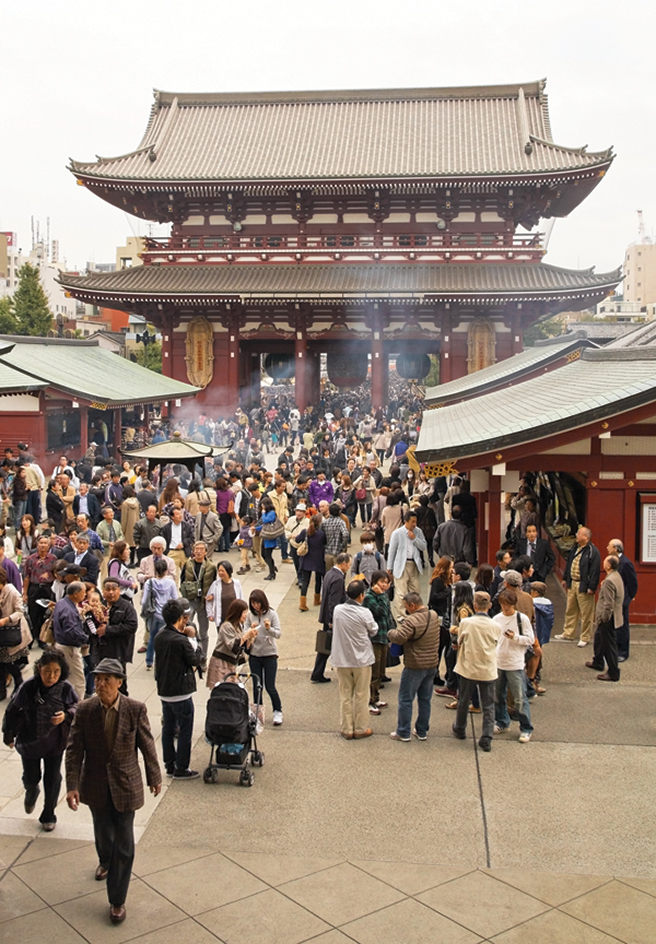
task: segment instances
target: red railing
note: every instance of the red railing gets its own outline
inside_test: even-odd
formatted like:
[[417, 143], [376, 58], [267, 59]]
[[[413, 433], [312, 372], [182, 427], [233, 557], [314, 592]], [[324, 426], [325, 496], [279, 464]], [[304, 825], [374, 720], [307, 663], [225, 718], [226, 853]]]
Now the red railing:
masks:
[[417, 234], [315, 235], [244, 235], [234, 234], [223, 236], [174, 236], [167, 238], [145, 237], [147, 254], [166, 252], [170, 253], [253, 252], [338, 252], [343, 250], [386, 251], [394, 250], [402, 252], [436, 250], [454, 250], [460, 252], [471, 250], [484, 250], [491, 253], [497, 250], [513, 251], [542, 250], [542, 234], [487, 234], [437, 233], [433, 234]]

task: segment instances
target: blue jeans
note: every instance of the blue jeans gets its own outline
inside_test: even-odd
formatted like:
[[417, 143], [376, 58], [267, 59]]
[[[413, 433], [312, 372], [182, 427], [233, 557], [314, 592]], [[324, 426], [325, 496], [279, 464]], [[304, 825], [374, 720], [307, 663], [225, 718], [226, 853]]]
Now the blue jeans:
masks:
[[289, 559], [289, 548], [288, 541], [285, 535], [281, 535], [278, 540], [281, 551], [281, 555], [282, 559]]
[[147, 647], [146, 657], [145, 661], [147, 666], [152, 666], [154, 661], [154, 641], [158, 631], [165, 625], [164, 620], [160, 617], [153, 615], [149, 622], [149, 635]]
[[507, 692], [509, 688], [515, 703], [514, 711], [518, 718], [521, 733], [531, 733], [534, 729], [531, 722], [529, 702], [526, 693], [526, 687], [525, 683], [526, 675], [524, 669], [512, 670], [506, 670], [498, 669], [498, 676], [496, 684], [496, 701], [495, 716], [496, 724], [501, 728], [508, 728], [511, 721], [507, 705]]
[[[163, 714], [161, 739], [164, 764], [167, 773], [186, 771], [189, 767], [194, 717], [194, 699], [190, 696], [184, 700], [176, 702], [162, 701]], [[174, 742], [176, 728], [178, 728], [177, 747]]]
[[411, 729], [413, 702], [416, 695], [418, 703], [418, 713], [415, 725], [415, 729], [420, 736], [426, 736], [429, 730], [429, 724], [431, 712], [433, 692], [433, 682], [435, 674], [435, 667], [427, 669], [412, 669], [404, 667], [401, 677], [398, 694], [398, 707], [397, 734], [402, 737], [407, 738], [411, 736]]

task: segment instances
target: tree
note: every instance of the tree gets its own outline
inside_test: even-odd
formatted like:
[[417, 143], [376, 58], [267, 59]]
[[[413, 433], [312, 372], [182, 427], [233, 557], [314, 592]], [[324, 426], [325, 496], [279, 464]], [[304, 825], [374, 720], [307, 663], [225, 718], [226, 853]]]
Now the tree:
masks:
[[439, 371], [440, 363], [439, 356], [434, 355], [430, 355], [431, 363], [431, 368], [429, 372], [422, 382], [425, 387], [430, 387], [439, 385], [440, 382], [439, 377]]
[[160, 374], [162, 373], [162, 344], [158, 341], [145, 346], [139, 343], [136, 353], [136, 362], [140, 365]]
[[13, 298], [13, 307], [16, 324], [15, 334], [29, 336], [45, 336], [53, 329], [54, 321], [52, 313], [49, 308], [48, 300], [40, 281], [39, 269], [26, 262], [19, 271], [19, 284]]
[[16, 333], [16, 319], [13, 310], [12, 297], [6, 296], [0, 299], [0, 334], [12, 334]]
[[562, 335], [566, 329], [564, 322], [557, 317], [554, 317], [531, 325], [524, 331], [523, 338], [524, 347], [531, 347], [535, 345], [536, 341]]

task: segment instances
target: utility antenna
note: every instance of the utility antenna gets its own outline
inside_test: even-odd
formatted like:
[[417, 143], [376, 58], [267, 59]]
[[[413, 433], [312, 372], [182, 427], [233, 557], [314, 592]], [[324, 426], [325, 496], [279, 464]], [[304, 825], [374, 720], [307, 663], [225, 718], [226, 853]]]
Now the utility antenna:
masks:
[[34, 221], [34, 217], [32, 214], [31, 219], [31, 249], [34, 250], [35, 246], [35, 240]]
[[46, 263], [50, 263], [50, 219], [51, 218], [47, 217], [46, 241], [45, 254], [45, 259]]

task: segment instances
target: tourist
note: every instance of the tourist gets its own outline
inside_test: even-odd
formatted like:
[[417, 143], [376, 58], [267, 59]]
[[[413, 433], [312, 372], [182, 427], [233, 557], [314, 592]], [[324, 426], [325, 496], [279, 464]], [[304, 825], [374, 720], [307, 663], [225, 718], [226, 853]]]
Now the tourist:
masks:
[[389, 552], [387, 556], [388, 568], [393, 575], [395, 583], [395, 617], [398, 623], [403, 621], [405, 615], [402, 611], [401, 602], [407, 593], [413, 592], [420, 593], [420, 576], [423, 571], [423, 553], [426, 549], [426, 542], [421, 531], [417, 526], [417, 517], [414, 511], [408, 510], [403, 517], [404, 526], [399, 528], [392, 533], [389, 546]]
[[44, 801], [39, 820], [45, 833], [54, 831], [57, 821], [56, 811], [61, 785], [61, 762], [67, 743], [71, 725], [78, 703], [78, 696], [68, 680], [68, 666], [62, 654], [54, 648], [43, 653], [34, 666], [34, 676], [22, 683], [7, 707], [2, 726], [4, 743], [11, 748], [15, 747], [21, 757], [23, 773], [22, 782], [25, 790], [24, 809], [28, 815], [34, 811], [40, 792], [40, 782], [43, 778]]
[[371, 675], [369, 709], [370, 714], [379, 715], [382, 709], [387, 708], [387, 702], [380, 699], [380, 689], [386, 673], [387, 660], [389, 651], [388, 633], [395, 625], [391, 610], [388, 592], [391, 583], [389, 575], [384, 569], [377, 569], [370, 576], [370, 585], [362, 605], [371, 611], [377, 626], [377, 634], [371, 639], [374, 656]]
[[[108, 607], [108, 620], [105, 626], [101, 625], [97, 628], [98, 652], [100, 658], [110, 658], [118, 660], [127, 672], [127, 665], [133, 661], [134, 644], [138, 625], [138, 617], [132, 601], [121, 593], [121, 588], [116, 578], [108, 577], [103, 581], [103, 593], [105, 602]], [[121, 692], [127, 696], [127, 681], [121, 686]], [[98, 659], [93, 659], [95, 665]]]
[[495, 694], [497, 675], [497, 645], [499, 637], [499, 626], [489, 615], [491, 601], [488, 593], [479, 591], [474, 594], [474, 614], [460, 620], [457, 635], [457, 654], [456, 671], [458, 679], [458, 701], [455, 720], [452, 729], [455, 737], [465, 740], [470, 706], [475, 697], [479, 699], [482, 712], [482, 732], [478, 744], [484, 752], [490, 752], [495, 725]]
[[[109, 917], [112, 924], [121, 923], [126, 917], [125, 901], [129, 887], [134, 856], [134, 812], [144, 804], [142, 775], [138, 760], [138, 750], [142, 754], [148, 783], [152, 794], [157, 797], [161, 791], [161, 773], [145, 705], [120, 694], [119, 689], [125, 678], [121, 663], [113, 659], [103, 659], [93, 671], [97, 695], [81, 703], [75, 716], [66, 752], [67, 804], [75, 813], [81, 801], [91, 807], [96, 849], [100, 860], [94, 876], [99, 881], [106, 880], [110, 906]], [[119, 730], [121, 734], [121, 742], [116, 745]]]
[[32, 640], [32, 635], [24, 615], [24, 605], [20, 591], [8, 581], [7, 573], [4, 567], [0, 565], [0, 634], [4, 628], [6, 634], [8, 627], [20, 627], [16, 633], [18, 637], [16, 642], [0, 645], [0, 702], [7, 697], [7, 678], [11, 677], [14, 682], [14, 692], [19, 687], [22, 681], [22, 668], [28, 663], [28, 648]]
[[191, 557], [194, 540], [194, 526], [183, 520], [183, 509], [178, 507], [173, 507], [171, 514], [171, 520], [163, 526], [160, 532], [160, 537], [166, 541], [166, 555], [175, 563], [178, 575], [183, 568], [188, 558]]
[[432, 705], [433, 681], [437, 670], [440, 634], [440, 620], [437, 614], [424, 605], [421, 596], [414, 591], [404, 595], [403, 602], [407, 615], [402, 625], [388, 632], [389, 641], [403, 646], [403, 657], [404, 665], [399, 686], [397, 726], [389, 735], [393, 740], [407, 742], [411, 740], [413, 701], [417, 698], [418, 711], [413, 733], [418, 740], [426, 740], [429, 730]]
[[20, 520], [20, 525], [16, 532], [16, 543], [15, 545], [17, 553], [20, 554], [23, 562], [33, 553], [36, 551], [37, 543], [40, 533], [31, 514], [23, 514]]
[[157, 504], [149, 504], [145, 511], [145, 516], [140, 518], [133, 527], [133, 539], [136, 549], [136, 560], [141, 565], [141, 561], [151, 553], [150, 548], [150, 543], [154, 537], [159, 536], [163, 524], [158, 516]]
[[97, 558], [89, 549], [89, 537], [87, 532], [79, 532], [76, 538], [72, 538], [72, 542], [74, 546], [72, 550], [64, 554], [62, 559], [84, 569], [85, 573], [85, 582], [93, 584], [97, 584], [99, 572], [99, 562]]
[[[257, 632], [249, 650], [249, 665], [253, 680], [254, 701], [259, 710], [262, 705], [262, 685], [271, 699], [273, 714], [273, 726], [280, 726], [283, 722], [282, 703], [276, 687], [276, 678], [278, 662], [277, 640], [282, 635], [278, 614], [270, 605], [266, 594], [261, 590], [253, 590], [249, 596], [250, 623], [251, 629], [256, 628]], [[264, 716], [263, 710], [260, 719], [263, 724]]]
[[120, 540], [112, 545], [109, 561], [107, 565], [107, 576], [113, 578], [120, 588], [120, 592], [127, 599], [131, 601], [139, 585], [138, 581], [131, 575], [128, 565], [131, 557], [131, 549], [125, 540]]
[[136, 497], [134, 489], [132, 485], [128, 484], [123, 486], [123, 500], [121, 504], [121, 526], [125, 540], [130, 549], [128, 566], [131, 568], [136, 566], [137, 562], [136, 557], [136, 539], [134, 535], [134, 529], [140, 518], [140, 505]]
[[333, 630], [330, 660], [338, 675], [340, 691], [340, 735], [346, 739], [362, 739], [372, 735], [373, 731], [368, 725], [368, 711], [371, 677], [371, 668], [374, 662], [374, 655], [371, 640], [378, 632], [378, 627], [370, 610], [362, 606], [366, 590], [364, 582], [355, 580], [351, 582], [347, 590], [347, 601], [334, 607], [332, 624]]
[[84, 666], [82, 658], [82, 649], [88, 647], [88, 639], [83, 627], [79, 606], [84, 600], [86, 593], [86, 586], [80, 581], [74, 580], [67, 584], [64, 596], [55, 605], [53, 616], [53, 633], [56, 648], [61, 652], [68, 666], [70, 681], [77, 694], [79, 699], [84, 699], [85, 683]]
[[41, 627], [46, 615], [46, 609], [37, 601], [52, 599], [51, 587], [54, 578], [52, 571], [57, 558], [50, 552], [50, 538], [44, 535], [38, 538], [36, 545], [36, 552], [31, 554], [23, 563], [23, 600], [27, 604], [33, 635], [38, 640]]
[[200, 665], [204, 671], [207, 662], [209, 629], [206, 598], [217, 578], [217, 569], [207, 558], [206, 544], [202, 541], [195, 541], [193, 548], [193, 556], [185, 564], [182, 570], [180, 580], [180, 595], [188, 601], [192, 614], [196, 616], [198, 627], [198, 637], [203, 657]]
[[195, 517], [194, 526], [194, 540], [204, 542], [206, 548], [207, 556], [210, 557], [218, 546], [223, 530], [218, 514], [211, 510], [211, 500], [206, 490], [200, 493], [198, 504], [199, 510]]
[[501, 734], [509, 729], [511, 721], [507, 704], [507, 694], [509, 689], [514, 703], [514, 715], [519, 722], [520, 730], [519, 740], [522, 744], [530, 741], [534, 729], [531, 720], [530, 706], [526, 691], [526, 681], [525, 665], [527, 649], [533, 645], [535, 637], [529, 619], [516, 611], [517, 595], [514, 589], [504, 588], [498, 596], [502, 612], [493, 618], [499, 628], [497, 648], [497, 661], [498, 675], [496, 686], [495, 734]]
[[249, 609], [248, 603], [240, 597], [232, 601], [218, 629], [216, 646], [209, 662], [206, 683], [208, 688], [212, 688], [229, 677], [231, 681], [238, 681], [238, 667], [245, 662], [247, 653], [258, 634], [257, 628], [245, 628]]
[[154, 575], [148, 578], [144, 585], [141, 604], [143, 617], [146, 623], [147, 639], [143, 640], [148, 643], [145, 649], [146, 655], [145, 661], [147, 670], [152, 669], [155, 649], [154, 647], [155, 637], [164, 624], [163, 609], [167, 601], [179, 599], [175, 580], [170, 575], [167, 561], [163, 556], [154, 560]]
[[617, 682], [620, 678], [620, 671], [618, 661], [617, 632], [623, 626], [623, 614], [624, 584], [619, 573], [620, 559], [616, 556], [608, 556], [602, 564], [606, 575], [600, 586], [595, 615], [594, 656], [592, 661], [586, 662], [586, 666], [598, 671], [597, 680]]
[[102, 542], [104, 554], [105, 558], [109, 558], [114, 543], [124, 540], [124, 537], [121, 525], [115, 518], [114, 508], [110, 505], [104, 505], [102, 509], [103, 520], [98, 525], [97, 532]]
[[168, 600], [162, 611], [163, 626], [156, 635], [154, 646], [156, 659], [155, 676], [157, 684], [157, 692], [162, 704], [162, 751], [166, 774], [174, 779], [197, 779], [200, 773], [189, 768], [190, 763], [194, 716], [193, 694], [197, 689], [194, 669], [202, 663], [203, 653], [195, 638], [195, 629], [187, 622], [187, 609], [184, 603], [178, 600]]
[[[346, 601], [345, 578], [351, 563], [351, 556], [344, 551], [336, 557], [334, 566], [326, 573], [322, 588], [318, 619], [327, 638], [330, 640], [333, 628], [333, 618], [335, 607]], [[317, 652], [311, 677], [311, 681], [315, 683], [328, 683], [332, 680], [324, 674], [330, 652], [326, 652]]]
[[599, 550], [591, 543], [592, 533], [588, 528], [580, 526], [576, 534], [576, 541], [569, 553], [564, 573], [563, 585], [567, 592], [567, 601], [563, 632], [554, 636], [555, 641], [569, 641], [574, 639], [579, 621], [581, 625], [579, 648], [585, 647], [592, 638], [595, 606], [595, 594], [599, 583], [601, 560]]
[[[339, 503], [335, 501], [329, 505], [329, 516], [323, 520], [321, 527], [326, 536], [325, 552], [325, 565], [326, 571], [332, 567], [336, 557], [347, 549], [349, 542], [349, 529], [346, 523], [342, 520], [341, 513], [342, 509]], [[315, 598], [315, 606], [318, 603]]]
[[353, 485], [363, 527], [365, 528], [371, 517], [373, 503], [376, 495], [377, 489], [375, 480], [368, 467], [364, 467], [360, 476], [355, 479]]
[[299, 533], [297, 543], [307, 541], [308, 549], [307, 554], [301, 557], [300, 568], [300, 576], [301, 580], [299, 609], [304, 612], [308, 612], [307, 601], [307, 591], [313, 573], [315, 578], [314, 605], [318, 606], [321, 602], [321, 588], [323, 577], [326, 571], [325, 558], [326, 534], [322, 527], [323, 519], [320, 514], [315, 514], [310, 520], [306, 528]]
[[242, 586], [239, 580], [233, 577], [233, 568], [231, 562], [227, 560], [222, 560], [217, 565], [217, 577], [209, 589], [206, 600], [208, 619], [213, 622], [218, 630], [232, 604], [235, 600], [243, 600], [243, 593]]
[[630, 631], [629, 608], [638, 591], [638, 582], [633, 562], [625, 555], [622, 540], [612, 538], [607, 547], [607, 555], [619, 557], [619, 573], [624, 585], [624, 596], [622, 608], [623, 614], [623, 624], [616, 634], [618, 653], [618, 664], [625, 661], [629, 658], [630, 638]]

